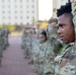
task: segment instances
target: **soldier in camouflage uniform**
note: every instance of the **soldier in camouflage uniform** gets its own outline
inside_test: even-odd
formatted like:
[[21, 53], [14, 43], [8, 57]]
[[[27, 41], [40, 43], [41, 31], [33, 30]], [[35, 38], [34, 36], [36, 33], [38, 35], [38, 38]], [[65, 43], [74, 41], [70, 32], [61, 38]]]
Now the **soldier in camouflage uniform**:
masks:
[[32, 50], [33, 46], [32, 43], [34, 39], [33, 37], [33, 33], [32, 30], [33, 30], [31, 26], [29, 34], [29, 51], [30, 63], [32, 60]]
[[25, 27], [22, 38], [23, 39], [23, 43], [22, 47], [24, 48], [25, 57], [30, 58], [31, 58], [32, 45], [32, 28], [28, 26], [26, 27]]
[[43, 31], [40, 36], [41, 40], [39, 46], [39, 48], [40, 52], [39, 50], [38, 63], [38, 67], [39, 67], [38, 71], [39, 75], [47, 75], [51, 74], [52, 75], [52, 74], [54, 70], [54, 66], [53, 65], [54, 61], [53, 63], [54, 54], [53, 50], [48, 40], [47, 35], [45, 31]]
[[0, 31], [0, 64], [1, 66], [1, 61], [4, 48], [5, 50], [6, 44], [5, 46], [6, 42], [7, 41], [5, 40], [9, 40], [8, 39], [4, 40], [6, 39], [4, 38], [8, 38], [4, 36], [6, 35], [5, 34], [4, 28], [1, 28]]
[[3, 37], [2, 39], [3, 33], [1, 28], [0, 30], [0, 64], [1, 66], [1, 62], [3, 50], [3, 45], [2, 47], [3, 41]]
[[59, 40], [57, 32], [58, 26], [58, 24], [57, 19], [50, 19], [49, 21], [48, 30], [48, 34], [49, 40], [53, 48], [55, 55], [55, 56], [61, 52], [63, 48], [63, 42]]
[[28, 27], [24, 27], [26, 28], [24, 29], [22, 39], [23, 43], [22, 48], [23, 46], [25, 58], [28, 58], [29, 54], [28, 51], [29, 53], [29, 34], [28, 36], [29, 32]]
[[8, 42], [8, 38], [9, 32], [7, 28], [3, 28], [4, 35], [3, 39], [4, 37], [4, 42], [5, 46], [4, 44], [4, 49], [6, 49], [9, 44]]
[[22, 43], [21, 48], [24, 49], [24, 45], [25, 41], [24, 39], [26, 35], [26, 28], [24, 27], [22, 31]]
[[26, 26], [23, 30], [22, 39], [22, 49], [24, 50], [24, 54], [26, 58], [26, 43], [27, 37]]
[[60, 64], [55, 67], [56, 68], [55, 71], [55, 75], [76, 75], [76, 58], [75, 49], [73, 49], [73, 47], [75, 40], [75, 31], [73, 21], [72, 22], [73, 17], [71, 13], [71, 3], [67, 3], [66, 5], [62, 6], [61, 7], [61, 8], [57, 10], [58, 21], [59, 25], [58, 34], [60, 35], [60, 39], [65, 43], [66, 43], [65, 49], [64, 47], [62, 54], [61, 52], [61, 55], [57, 56], [55, 59], [55, 61], [59, 63]]
[[36, 32], [34, 32], [34, 36], [32, 44], [32, 58], [34, 66], [34, 72], [37, 72], [38, 70], [38, 60], [39, 50], [40, 52], [39, 47], [39, 40], [38, 36]]

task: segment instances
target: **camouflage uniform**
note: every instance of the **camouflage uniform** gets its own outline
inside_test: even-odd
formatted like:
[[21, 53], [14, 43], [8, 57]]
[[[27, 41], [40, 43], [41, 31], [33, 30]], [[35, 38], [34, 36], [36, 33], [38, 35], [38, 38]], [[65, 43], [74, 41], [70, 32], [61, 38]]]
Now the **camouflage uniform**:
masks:
[[30, 30], [29, 33], [29, 56], [32, 61], [32, 47], [33, 37], [32, 30]]
[[25, 52], [25, 57], [27, 57], [28, 59], [29, 55], [29, 42], [30, 44], [29, 39], [28, 31], [26, 31], [27, 34], [25, 38], [25, 45], [24, 43], [25, 47], [25, 50], [24, 48]]
[[24, 54], [26, 58], [26, 46], [27, 34], [26, 30], [24, 30], [22, 38], [22, 47], [24, 50]]
[[56, 23], [52, 23], [48, 25], [48, 34], [49, 40], [53, 48], [55, 55], [56, 57], [61, 51], [62, 53], [63, 46], [63, 42], [62, 41], [58, 39], [58, 36], [57, 31], [58, 27]]
[[2, 56], [3, 48], [2, 44], [3, 46], [3, 40], [2, 35], [3, 37], [2, 29], [0, 29], [0, 59]]
[[[47, 75], [47, 73], [51, 73], [50, 74], [54, 71], [53, 68], [54, 70], [53, 61], [54, 53], [52, 47], [51, 47], [49, 42], [47, 41], [42, 43], [41, 43], [39, 47], [40, 51], [39, 52], [39, 58], [38, 56], [39, 60], [38, 62], [39, 66], [39, 74], [43, 75]], [[51, 64], [52, 64], [52, 65], [51, 66]]]
[[4, 46], [5, 50], [8, 45], [9, 45], [8, 40], [8, 35], [9, 33], [7, 28], [4, 28], [3, 30], [4, 34], [3, 39], [4, 37], [4, 44], [5, 44]]
[[0, 31], [0, 66], [1, 64], [1, 60], [4, 48], [5, 49], [6, 49], [8, 42], [8, 34], [5, 28], [1, 28]]
[[[58, 66], [57, 64], [55, 71], [55, 75], [76, 75], [76, 55], [75, 51], [76, 53], [75, 49], [76, 51], [74, 44], [75, 43], [70, 43], [63, 49], [63, 53], [62, 51], [61, 55], [57, 56], [55, 59], [56, 62], [58, 62]], [[75, 22], [76, 18], [75, 19], [76, 15], [75, 12], [76, 14], [75, 10], [76, 8], [74, 8], [76, 5], [75, 6], [76, 3], [72, 3], [72, 9], [73, 19], [74, 25], [76, 21]], [[76, 25], [75, 25], [75, 26], [76, 26]]]
[[38, 72], [39, 67], [38, 66], [39, 64], [38, 63], [39, 59], [38, 58], [40, 49], [39, 48], [39, 39], [35, 38], [34, 37], [33, 46], [32, 55], [34, 66], [34, 71], [37, 72]]
[[55, 61], [59, 62], [59, 64], [60, 65], [56, 66], [55, 75], [76, 75], [76, 66], [75, 62], [76, 58], [75, 50], [73, 49], [73, 45], [75, 45], [71, 43], [69, 44], [64, 48], [63, 52], [60, 56], [59, 58], [58, 55], [55, 59]]

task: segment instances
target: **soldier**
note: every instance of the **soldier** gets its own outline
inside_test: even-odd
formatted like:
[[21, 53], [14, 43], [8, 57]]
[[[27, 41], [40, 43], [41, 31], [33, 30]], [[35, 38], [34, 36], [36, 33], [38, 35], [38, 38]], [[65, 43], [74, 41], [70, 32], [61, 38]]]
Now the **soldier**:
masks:
[[63, 47], [63, 42], [58, 39], [57, 28], [58, 30], [58, 22], [56, 18], [55, 19], [51, 19], [49, 20], [48, 31], [49, 40], [53, 48], [55, 55], [55, 56], [61, 52]]
[[23, 29], [23, 30], [22, 34], [23, 32], [22, 37], [22, 49], [26, 49], [25, 48], [26, 44], [25, 46], [26, 40], [26, 35], [27, 37], [26, 28], [25, 26]]
[[38, 57], [40, 49], [39, 48], [39, 39], [37, 34], [35, 30], [34, 32], [34, 36], [32, 44], [32, 58], [34, 66], [33, 70], [35, 71], [33, 72], [38, 72], [38, 68], [39, 70], [38, 65], [38, 61], [39, 61]]
[[63, 50], [62, 54], [56, 57], [55, 60], [57, 62], [59, 62], [59, 65], [56, 66], [55, 75], [76, 75], [76, 58], [75, 49], [74, 51], [73, 47], [75, 40], [75, 31], [73, 21], [72, 22], [73, 17], [71, 13], [71, 3], [67, 3], [66, 5], [62, 6], [61, 7], [61, 8], [57, 10], [58, 22], [59, 26], [58, 33], [60, 35], [60, 39], [65, 43], [66, 43], [66, 46]]
[[5, 49], [7, 49], [5, 48], [9, 45], [8, 41], [8, 38], [9, 32], [7, 28], [3, 28], [4, 32], [4, 37]]
[[26, 27], [24, 27], [22, 37], [22, 49], [24, 49], [24, 52], [25, 58], [27, 54], [26, 53], [26, 45], [27, 41], [26, 43], [27, 37], [27, 31]]
[[29, 53], [30, 41], [30, 35], [29, 28], [27, 26], [24, 31], [23, 38], [23, 45], [25, 58], [29, 58]]
[[53, 62], [54, 54], [52, 46], [51, 46], [49, 41], [48, 40], [47, 35], [45, 31], [43, 31], [40, 36], [41, 42], [40, 40], [39, 51], [40, 49], [39, 54], [39, 58], [38, 56], [39, 60], [38, 62], [39, 68], [39, 75], [52, 75], [52, 74], [54, 70], [54, 66], [53, 65], [54, 63]]
[[3, 52], [3, 48], [4, 40], [3, 38], [4, 34], [3, 29], [0, 29], [0, 67], [1, 65], [1, 61]]

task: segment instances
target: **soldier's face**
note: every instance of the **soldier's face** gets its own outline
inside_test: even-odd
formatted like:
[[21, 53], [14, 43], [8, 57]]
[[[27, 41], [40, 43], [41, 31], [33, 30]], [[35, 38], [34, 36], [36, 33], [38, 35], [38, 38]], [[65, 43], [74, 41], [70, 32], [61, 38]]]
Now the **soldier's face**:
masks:
[[67, 19], [64, 15], [60, 15], [62, 16], [59, 16], [58, 23], [59, 23], [59, 27], [58, 31], [57, 31], [60, 36], [60, 39], [65, 43], [70, 43], [75, 41], [75, 32], [73, 24], [72, 26], [72, 21], [71, 23], [68, 17]]
[[42, 42], [45, 42], [46, 41], [46, 37], [45, 36], [41, 34], [40, 37]]

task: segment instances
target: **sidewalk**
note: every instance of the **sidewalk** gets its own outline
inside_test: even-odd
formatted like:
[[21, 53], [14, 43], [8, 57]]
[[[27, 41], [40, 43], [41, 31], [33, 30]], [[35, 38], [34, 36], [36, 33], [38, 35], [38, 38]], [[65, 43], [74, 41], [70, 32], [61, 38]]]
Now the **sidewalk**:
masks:
[[24, 60], [23, 51], [21, 48], [21, 40], [20, 36], [10, 36], [9, 40], [10, 44], [11, 45], [7, 48], [8, 49], [4, 51], [3, 56], [2, 63], [2, 67], [0, 67], [0, 75], [38, 75], [34, 73], [32, 69], [32, 65], [30, 65], [29, 66], [28, 61], [29, 60], [25, 59]]

